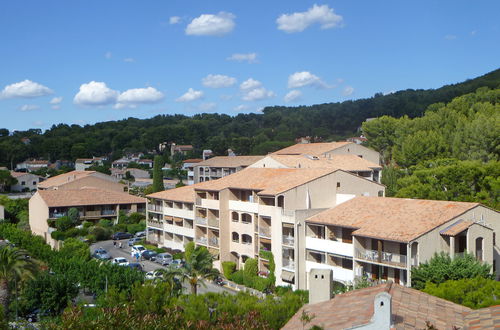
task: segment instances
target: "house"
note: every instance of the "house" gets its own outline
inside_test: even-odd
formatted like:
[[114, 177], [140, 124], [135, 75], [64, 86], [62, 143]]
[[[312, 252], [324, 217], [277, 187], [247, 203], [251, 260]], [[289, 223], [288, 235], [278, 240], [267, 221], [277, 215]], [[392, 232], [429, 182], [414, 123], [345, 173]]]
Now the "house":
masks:
[[191, 185], [195, 183], [194, 166], [203, 161], [203, 159], [187, 159], [183, 161], [182, 165], [182, 169], [186, 171], [187, 171], [187, 185]]
[[140, 169], [134, 168], [128, 168], [124, 169], [116, 168], [110, 168], [111, 174], [111, 176], [119, 180], [124, 179], [125, 179], [126, 175], [126, 172], [129, 172], [131, 176], [132, 176], [136, 179], [149, 179], [150, 175], [148, 171]]
[[213, 180], [235, 173], [249, 166], [262, 159], [265, 156], [217, 156], [198, 163], [193, 166], [194, 178], [194, 183], [196, 183]]
[[120, 210], [127, 213], [138, 212], [145, 213], [146, 199], [122, 192], [107, 190], [100, 188], [83, 187], [78, 189], [57, 189], [39, 190], [29, 199], [29, 222], [32, 233], [44, 237], [45, 241], [54, 247], [57, 247], [57, 241], [51, 238], [51, 234], [55, 230], [55, 221], [59, 218], [66, 215], [70, 208], [78, 208], [81, 220], [96, 222], [103, 218], [117, 221]]
[[186, 154], [194, 149], [192, 145], [178, 145], [175, 143], [171, 143], [170, 148], [170, 153], [172, 156], [177, 153], [183, 154], [184, 155], [188, 155]]
[[16, 164], [16, 171], [22, 171], [31, 172], [36, 171], [43, 168], [48, 168], [50, 163], [48, 161], [44, 160], [38, 160], [35, 159], [31, 160], [25, 160], [24, 162]]
[[380, 154], [374, 150], [368, 148], [353, 142], [344, 141], [342, 142], [314, 143], [301, 143], [293, 145], [277, 151], [271, 154], [278, 155], [304, 155], [315, 156], [321, 158], [328, 158], [332, 156], [342, 154], [342, 155], [351, 154], [361, 157], [373, 163], [380, 164]]
[[143, 165], [148, 167], [149, 168], [153, 168], [153, 160], [149, 159], [140, 159], [136, 161], [139, 165]]
[[265, 168], [324, 168], [341, 169], [363, 177], [381, 183], [381, 178], [382, 168], [378, 163], [374, 163], [368, 160], [352, 154], [340, 154], [330, 155], [328, 158], [308, 155], [286, 155], [270, 154], [248, 167]]
[[351, 137], [347, 139], [346, 140], [350, 142], [353, 142], [357, 144], [361, 144], [367, 142], [367, 138], [362, 135], [358, 137]]
[[120, 158], [120, 159], [113, 161], [111, 165], [113, 169], [114, 168], [123, 169], [128, 167], [129, 163], [133, 161], [132, 160], [125, 158]]
[[194, 240], [194, 207], [195, 195], [194, 190], [197, 185], [190, 185], [178, 188], [155, 193], [146, 196], [148, 199], [147, 214], [148, 212], [147, 231], [147, 240], [172, 250], [183, 251], [185, 244]]
[[393, 198], [366, 197], [362, 196], [353, 198], [343, 203], [305, 219], [303, 228], [299, 233], [303, 242], [298, 259], [300, 263], [299, 268], [304, 270], [306, 274], [299, 279], [299, 288], [307, 289], [306, 285], [311, 269], [332, 269], [334, 281], [346, 284], [354, 282], [357, 278], [366, 277], [373, 280], [390, 280], [408, 287], [411, 283], [411, 268], [431, 259], [435, 253], [446, 252], [452, 257], [463, 255], [465, 251], [472, 254], [478, 259], [493, 265], [493, 270], [498, 279], [497, 265], [500, 261], [499, 250], [495, 242], [495, 235], [500, 229], [500, 213], [477, 203]]
[[37, 175], [31, 173], [23, 172], [18, 172], [10, 171], [11, 176], [17, 179], [17, 183], [11, 186], [11, 191], [16, 192], [31, 191], [36, 190], [39, 183], [43, 181], [43, 178]]
[[75, 170], [78, 171], [84, 171], [88, 168], [92, 167], [93, 166], [102, 166], [104, 163], [105, 158], [99, 157], [95, 157], [91, 158], [82, 158], [76, 159], [75, 164]]
[[309, 329], [316, 326], [326, 329], [429, 329], [446, 329], [491, 329], [498, 328], [500, 321], [500, 305], [474, 310], [437, 297], [432, 296], [426, 293], [389, 282], [376, 286], [352, 291], [338, 295], [328, 301], [305, 305], [294, 315], [282, 329], [300, 329], [304, 328], [302, 315], [308, 315], [313, 319], [305, 325]]
[[38, 184], [38, 190], [70, 190], [79, 189], [83, 187], [91, 187], [120, 192], [127, 191], [127, 186], [118, 182], [119, 180], [108, 175], [94, 171], [76, 171], [76, 170], [53, 177], [52, 177]]
[[[207, 247], [217, 260], [214, 265], [219, 268], [222, 261], [234, 261], [239, 269], [248, 257], [255, 258], [259, 261], [259, 270], [264, 274], [269, 272], [268, 252], [273, 252], [276, 265], [277, 284], [294, 285], [295, 267], [294, 257], [298, 254], [299, 245], [295, 240], [297, 222], [356, 196], [365, 195], [376, 196], [385, 190], [385, 186], [339, 169], [287, 169], [247, 168], [231, 175], [194, 185], [194, 196], [180, 200], [183, 204], [182, 208], [190, 209], [188, 205], [193, 201], [194, 219], [194, 239], [197, 245]], [[179, 187], [168, 192], [167, 196], [159, 203], [158, 198], [150, 200], [163, 208], [163, 215], [175, 216], [165, 212], [166, 201], [174, 202]], [[158, 214], [147, 209], [147, 226], [159, 228], [158, 220], [162, 221]], [[178, 227], [174, 226], [170, 228], [172, 235], [182, 235], [174, 230]], [[182, 193], [188, 194], [190, 190], [183, 188]]]

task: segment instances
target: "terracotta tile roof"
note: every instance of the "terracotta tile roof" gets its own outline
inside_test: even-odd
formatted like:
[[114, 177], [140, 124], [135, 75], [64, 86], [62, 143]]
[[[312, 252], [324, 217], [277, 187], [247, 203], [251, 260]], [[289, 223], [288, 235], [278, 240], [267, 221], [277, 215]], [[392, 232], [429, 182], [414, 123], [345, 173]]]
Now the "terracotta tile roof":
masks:
[[290, 168], [331, 168], [340, 169], [348, 171], [370, 171], [374, 169], [380, 169], [383, 168], [379, 165], [362, 158], [355, 155], [334, 155], [330, 158], [321, 157], [315, 158], [304, 155], [272, 155], [267, 156]]
[[392, 321], [394, 329], [426, 329], [426, 320], [439, 329], [450, 329], [454, 326], [462, 328], [473, 322], [482, 322], [489, 324], [496, 322], [487, 320], [489, 315], [493, 319], [500, 319], [498, 315], [500, 311], [498, 307], [492, 307], [474, 311], [467, 307], [459, 305], [414, 289], [391, 283], [387, 283], [373, 287], [351, 291], [337, 296], [329, 301], [305, 306], [298, 311], [282, 329], [298, 329], [303, 327], [300, 318], [303, 309], [311, 316], [315, 316], [307, 326], [309, 328], [315, 325], [321, 326], [325, 329], [345, 329], [369, 323], [373, 314], [373, 303], [376, 295], [381, 292], [388, 292], [392, 297]]
[[277, 151], [271, 154], [287, 155], [300, 154], [304, 154], [316, 156], [319, 156], [336, 149], [344, 146], [348, 144], [352, 144], [353, 142], [342, 141], [344, 142], [315, 143], [296, 144]]
[[466, 220], [459, 220], [448, 227], [441, 231], [440, 232], [441, 235], [448, 236], [454, 236], [460, 233], [468, 228], [474, 224], [474, 222]]
[[284, 192], [318, 178], [336, 171], [335, 169], [281, 169], [259, 168], [247, 168], [243, 170], [216, 180], [199, 183], [196, 189], [204, 190], [219, 191], [228, 188], [240, 189], [257, 190], [262, 195], [275, 195]]
[[37, 176], [34, 174], [24, 172], [20, 172], [10, 171], [11, 176], [15, 178], [16, 178], [26, 175], [33, 175]]
[[266, 156], [218, 156], [206, 160], [197, 164], [197, 166], [223, 167], [235, 168], [242, 166], [248, 166], [260, 160]]
[[322, 212], [308, 219], [307, 221], [347, 227], [357, 228], [352, 235], [370, 237], [403, 242], [408, 242], [437, 227], [459, 216], [463, 213], [479, 205], [478, 203], [426, 200], [395, 198], [373, 197], [356, 197], [335, 207]]
[[195, 184], [167, 190], [147, 195], [146, 197], [151, 198], [166, 200], [172, 201], [176, 201], [188, 203], [195, 203], [195, 188], [198, 184]]
[[492, 306], [487, 308], [483, 308], [478, 310], [475, 310], [466, 315], [465, 319], [466, 321], [466, 326], [470, 329], [496, 329], [500, 328], [500, 305], [495, 305], [497, 306]]
[[88, 188], [86, 187], [78, 190], [39, 190], [38, 193], [49, 207], [67, 207], [74, 206], [97, 205], [133, 204], [140, 203], [146, 203], [146, 199], [125, 193], [100, 189], [94, 188]]
[[188, 163], [199, 163], [203, 161], [203, 159], [187, 159], [183, 161], [183, 164]]
[[44, 164], [48, 165], [49, 163], [48, 161], [44, 160], [30, 160], [26, 161], [26, 164]]
[[52, 187], [56, 187], [65, 184], [69, 182], [72, 182], [91, 175], [96, 172], [94, 171], [72, 171], [67, 173], [66, 173], [53, 177], [49, 178], [38, 185], [38, 187], [43, 189]]

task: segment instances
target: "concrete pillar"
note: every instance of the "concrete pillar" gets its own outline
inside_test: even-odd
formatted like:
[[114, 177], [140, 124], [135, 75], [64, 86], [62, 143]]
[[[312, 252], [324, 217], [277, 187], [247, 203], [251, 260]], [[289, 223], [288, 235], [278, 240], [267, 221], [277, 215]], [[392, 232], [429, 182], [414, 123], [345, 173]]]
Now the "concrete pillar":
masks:
[[455, 238], [454, 236], [450, 236], [450, 257], [452, 258], [454, 257], [455, 249]]

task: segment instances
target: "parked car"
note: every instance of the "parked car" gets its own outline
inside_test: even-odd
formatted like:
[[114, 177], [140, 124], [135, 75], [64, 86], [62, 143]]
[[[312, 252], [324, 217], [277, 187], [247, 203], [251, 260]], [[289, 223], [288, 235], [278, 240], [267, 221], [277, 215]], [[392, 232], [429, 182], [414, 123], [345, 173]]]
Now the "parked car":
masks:
[[128, 246], [132, 246], [141, 241], [142, 241], [142, 238], [137, 237], [133, 237], [128, 240]]
[[223, 286], [227, 284], [227, 282], [221, 277], [217, 277], [214, 279], [214, 283], [220, 286]]
[[164, 266], [167, 265], [169, 265], [172, 261], [172, 255], [168, 253], [161, 253], [157, 255], [155, 261], [156, 262]]
[[146, 273], [145, 278], [148, 280], [162, 279], [163, 277], [162, 273], [157, 271], [151, 271]]
[[135, 269], [139, 271], [142, 271], [143, 269], [141, 264], [137, 263], [128, 263], [130, 264], [126, 265], [132, 269]]
[[182, 268], [180, 267], [184, 266], [185, 262], [181, 259], [174, 259], [169, 265], [170, 267], [177, 268]]
[[113, 240], [117, 240], [128, 239], [132, 237], [133, 235], [129, 233], [120, 232], [116, 232], [111, 236]]
[[129, 263], [126, 258], [121, 257], [117, 257], [113, 259], [112, 263], [120, 266], [127, 266]]
[[142, 257], [147, 260], [155, 261], [156, 257], [159, 254], [156, 252], [151, 250], [147, 250], [142, 253]]
[[131, 249], [131, 256], [133, 257], [137, 255], [137, 254], [142, 255], [143, 251], [144, 252], [148, 250], [141, 245], [133, 245]]
[[101, 247], [99, 248], [97, 248], [91, 256], [97, 259], [104, 260], [109, 260], [113, 258], [108, 254], [108, 253], [106, 250]]
[[146, 232], [144, 231], [140, 231], [134, 234], [136, 235], [133, 236], [140, 238], [140, 237], [144, 237], [146, 236]]

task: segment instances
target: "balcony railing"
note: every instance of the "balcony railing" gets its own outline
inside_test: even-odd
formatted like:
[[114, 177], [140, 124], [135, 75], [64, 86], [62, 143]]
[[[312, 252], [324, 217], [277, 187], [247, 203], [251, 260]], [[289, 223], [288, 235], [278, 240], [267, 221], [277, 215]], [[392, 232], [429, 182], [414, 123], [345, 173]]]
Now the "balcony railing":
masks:
[[50, 213], [49, 216], [49, 218], [60, 218], [67, 215], [65, 214], [67, 213]]
[[271, 228], [269, 227], [260, 227], [259, 230], [259, 234], [262, 236], [269, 237], [270, 239], [271, 235]]
[[208, 241], [210, 246], [213, 246], [218, 247], [219, 245], [219, 239], [214, 237], [212, 239], [211, 237]]
[[212, 227], [217, 227], [218, 229], [219, 225], [219, 220], [217, 219], [213, 219], [209, 218], [208, 221], [208, 225]]
[[287, 259], [283, 259], [282, 263], [283, 267], [289, 270], [295, 270], [295, 264], [294, 260]]
[[405, 266], [407, 263], [407, 256], [395, 253], [387, 252], [382, 251], [379, 255], [379, 251], [373, 250], [360, 250], [356, 249], [356, 258], [379, 263], [390, 264], [401, 265]]
[[96, 217], [101, 216], [101, 211], [85, 211], [85, 217]]
[[207, 219], [205, 218], [199, 217], [195, 217], [195, 224], [202, 225], [207, 225]]
[[148, 208], [147, 208], [149, 211], [161, 213], [163, 212], [163, 208], [162, 206], [154, 205], [148, 205]]
[[205, 237], [198, 237], [194, 240], [198, 243], [206, 245], [207, 243], [207, 238]]
[[151, 219], [147, 221], [147, 225], [150, 227], [153, 227], [163, 229], [163, 223], [162, 221], [158, 221], [152, 220]]
[[292, 246], [294, 245], [294, 237], [292, 236], [283, 236], [283, 244], [289, 245]]
[[101, 215], [112, 215], [112, 216], [116, 215], [116, 211], [114, 210], [102, 210], [101, 213]]

